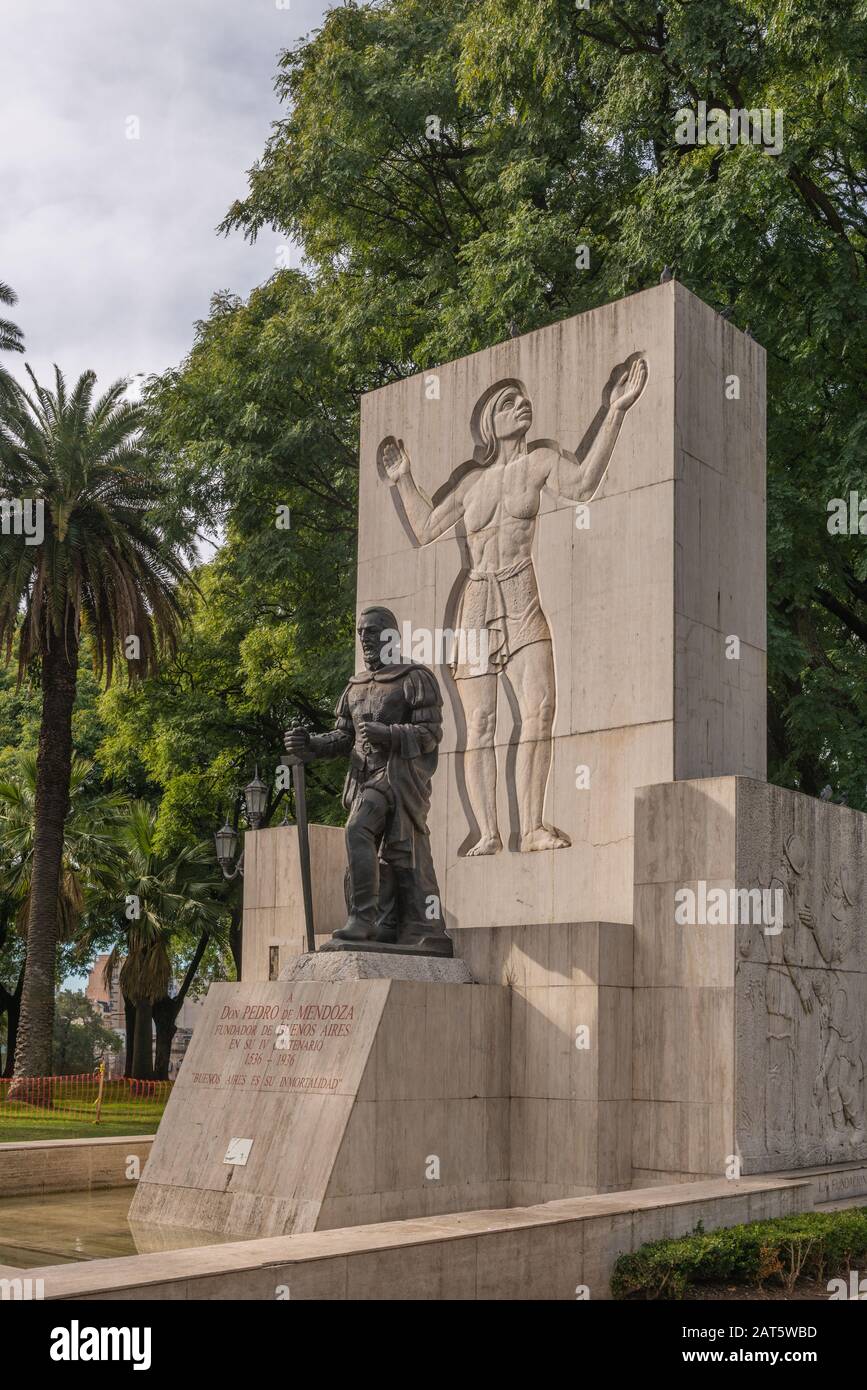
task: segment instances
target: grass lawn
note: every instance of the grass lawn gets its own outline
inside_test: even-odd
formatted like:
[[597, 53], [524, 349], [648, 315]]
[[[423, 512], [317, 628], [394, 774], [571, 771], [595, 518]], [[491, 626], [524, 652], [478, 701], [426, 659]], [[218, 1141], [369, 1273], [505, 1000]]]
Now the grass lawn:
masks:
[[30, 1116], [13, 1120], [8, 1117], [0, 1118], [0, 1143], [17, 1143], [42, 1140], [88, 1138], [93, 1139], [118, 1136], [155, 1134], [159, 1121], [159, 1115], [151, 1119], [130, 1120], [103, 1118], [98, 1125], [84, 1119], [63, 1117], [47, 1122], [39, 1122]]
[[0, 1143], [24, 1142], [49, 1139], [94, 1138], [155, 1133], [168, 1099], [169, 1085], [161, 1086], [158, 1093], [139, 1095], [125, 1083], [111, 1082], [106, 1085], [98, 1124], [94, 1122], [98, 1089], [96, 1085], [85, 1084], [65, 1085], [60, 1078], [54, 1088], [52, 1107], [8, 1101], [0, 1094]]

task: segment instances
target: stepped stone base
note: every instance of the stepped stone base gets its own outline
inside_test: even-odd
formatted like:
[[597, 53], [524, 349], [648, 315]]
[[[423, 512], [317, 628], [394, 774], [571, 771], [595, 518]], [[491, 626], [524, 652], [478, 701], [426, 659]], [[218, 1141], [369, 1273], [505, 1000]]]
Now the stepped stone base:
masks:
[[364, 952], [347, 951], [301, 955], [292, 960], [280, 974], [281, 983], [313, 980], [332, 983], [373, 979], [411, 980], [422, 983], [472, 983], [473, 977], [464, 961], [452, 958], [426, 956], [413, 953]]

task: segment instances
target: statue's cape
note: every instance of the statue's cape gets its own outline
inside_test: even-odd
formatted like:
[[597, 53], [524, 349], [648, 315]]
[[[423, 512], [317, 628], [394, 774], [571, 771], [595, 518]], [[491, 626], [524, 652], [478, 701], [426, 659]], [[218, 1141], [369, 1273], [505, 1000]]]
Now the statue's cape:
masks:
[[386, 683], [404, 676], [410, 671], [416, 669], [428, 670], [413, 662], [384, 666], [375, 671], [363, 670], [350, 677], [349, 683], [355, 685], [373, 682]]

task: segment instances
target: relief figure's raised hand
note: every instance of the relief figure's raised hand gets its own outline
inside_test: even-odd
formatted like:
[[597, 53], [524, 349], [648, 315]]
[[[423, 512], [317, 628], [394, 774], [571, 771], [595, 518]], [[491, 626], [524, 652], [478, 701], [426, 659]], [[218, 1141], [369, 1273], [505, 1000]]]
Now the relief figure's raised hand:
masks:
[[402, 441], [390, 436], [383, 440], [379, 447], [379, 463], [390, 484], [395, 484], [401, 476], [410, 472], [410, 460]]
[[647, 381], [648, 371], [647, 362], [642, 356], [630, 362], [624, 363], [615, 377], [609, 400], [610, 408], [620, 413], [625, 413], [639, 398]]

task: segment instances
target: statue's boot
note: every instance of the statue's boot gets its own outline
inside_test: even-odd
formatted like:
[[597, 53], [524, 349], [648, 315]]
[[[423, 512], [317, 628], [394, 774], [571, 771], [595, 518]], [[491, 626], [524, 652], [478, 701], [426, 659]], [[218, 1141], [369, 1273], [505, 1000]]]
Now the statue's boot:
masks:
[[351, 914], [345, 926], [336, 930], [333, 934], [334, 939], [349, 941], [366, 941], [373, 938], [375, 923], [360, 917], [355, 914]]
[[370, 938], [377, 943], [387, 945], [395, 945], [398, 937], [397, 920], [398, 905], [396, 897], [396, 888], [395, 877], [391, 864], [380, 860], [379, 867], [379, 898], [374, 927]]

